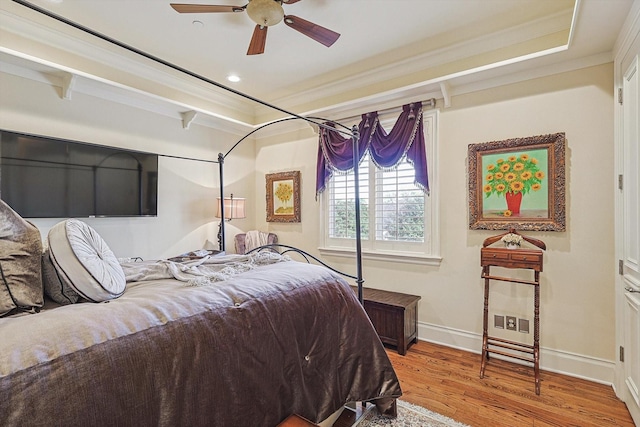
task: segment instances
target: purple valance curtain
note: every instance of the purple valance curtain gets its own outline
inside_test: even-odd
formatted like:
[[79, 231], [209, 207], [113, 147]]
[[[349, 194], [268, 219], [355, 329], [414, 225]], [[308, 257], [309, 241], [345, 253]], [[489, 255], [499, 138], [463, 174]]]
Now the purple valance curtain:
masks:
[[[428, 195], [429, 189], [425, 142], [423, 126], [422, 102], [404, 105], [402, 112], [388, 135], [380, 124], [377, 112], [363, 114], [362, 119], [358, 126], [360, 137], [358, 144], [360, 158], [359, 163], [368, 151], [376, 167], [388, 169], [396, 167], [404, 157], [413, 165], [415, 172], [415, 184]], [[326, 184], [335, 171], [347, 172], [353, 169], [353, 144], [351, 138], [346, 138], [336, 131], [320, 127], [319, 146], [317, 164], [316, 194], [321, 193], [326, 188]], [[334, 127], [332, 123], [325, 123], [329, 126]]]

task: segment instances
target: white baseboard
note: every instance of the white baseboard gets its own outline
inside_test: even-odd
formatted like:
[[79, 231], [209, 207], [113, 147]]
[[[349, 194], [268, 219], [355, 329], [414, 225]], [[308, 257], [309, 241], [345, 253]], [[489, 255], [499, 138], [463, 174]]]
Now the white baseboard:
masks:
[[[540, 354], [540, 369], [587, 380], [607, 385], [613, 385], [615, 370], [615, 362], [559, 350], [546, 348], [541, 345]], [[418, 322], [418, 339], [466, 351], [480, 355], [482, 347], [482, 335], [470, 332], [427, 323]], [[514, 359], [506, 359], [517, 363], [528, 364]], [[501, 358], [498, 354], [491, 357]]]

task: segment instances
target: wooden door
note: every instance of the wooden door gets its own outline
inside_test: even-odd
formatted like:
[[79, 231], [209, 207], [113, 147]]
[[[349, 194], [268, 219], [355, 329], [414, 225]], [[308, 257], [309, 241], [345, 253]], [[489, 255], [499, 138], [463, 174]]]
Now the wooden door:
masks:
[[619, 304], [618, 309], [618, 324], [621, 330], [619, 336], [622, 340], [620, 347], [620, 371], [623, 380], [617, 383], [622, 386], [621, 398], [625, 401], [636, 424], [640, 426], [640, 79], [639, 58], [637, 51], [623, 75], [621, 96], [622, 118], [622, 172], [619, 179], [619, 185], [622, 198], [621, 209], [621, 231], [618, 235], [621, 240], [617, 245], [621, 250], [621, 256], [619, 270], [621, 278], [617, 287]]

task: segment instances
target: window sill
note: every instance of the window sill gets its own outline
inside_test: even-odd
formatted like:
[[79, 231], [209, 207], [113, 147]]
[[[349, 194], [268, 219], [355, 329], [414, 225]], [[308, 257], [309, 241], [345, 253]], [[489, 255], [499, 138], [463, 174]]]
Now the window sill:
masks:
[[[376, 251], [376, 252], [364, 250], [362, 252], [362, 258], [378, 261], [385, 261], [402, 263], [428, 265], [435, 266], [440, 266], [443, 257], [432, 255], [420, 254], [409, 252], [392, 252]], [[320, 247], [318, 249], [321, 255], [326, 256], [330, 256], [351, 258], [355, 258], [355, 250], [350, 248], [336, 248]]]

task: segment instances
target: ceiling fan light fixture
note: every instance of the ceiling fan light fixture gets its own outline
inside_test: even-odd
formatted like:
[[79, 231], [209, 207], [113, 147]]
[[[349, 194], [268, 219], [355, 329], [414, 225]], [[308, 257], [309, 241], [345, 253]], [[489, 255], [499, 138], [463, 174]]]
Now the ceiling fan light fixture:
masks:
[[249, 17], [257, 24], [263, 26], [271, 26], [280, 23], [284, 17], [284, 11], [279, 1], [275, 0], [250, 0], [246, 7], [246, 11]]
[[301, 0], [248, 0], [248, 4], [241, 6], [170, 3], [171, 7], [178, 13], [214, 13], [239, 12], [246, 11], [250, 19], [256, 23], [246, 55], [258, 55], [264, 53], [268, 28], [279, 23], [284, 20], [286, 25], [317, 42], [329, 47], [339, 38], [341, 34], [296, 16], [284, 14], [283, 4], [291, 5]]

